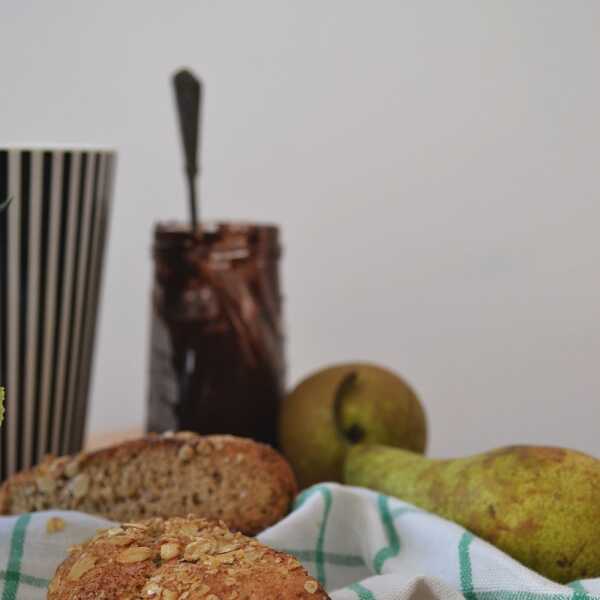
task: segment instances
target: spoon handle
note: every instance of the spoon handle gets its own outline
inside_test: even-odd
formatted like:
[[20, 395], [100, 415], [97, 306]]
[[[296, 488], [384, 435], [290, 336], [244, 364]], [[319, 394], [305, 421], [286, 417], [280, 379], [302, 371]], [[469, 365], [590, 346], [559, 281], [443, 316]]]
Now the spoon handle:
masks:
[[188, 185], [190, 216], [190, 222], [193, 232], [196, 232], [198, 224], [198, 204], [196, 190], [196, 179], [198, 172], [198, 150], [200, 135], [200, 117], [202, 109], [203, 95], [203, 84], [190, 70], [179, 70], [174, 76], [173, 80], [180, 126], [181, 139], [184, 151], [185, 169]]

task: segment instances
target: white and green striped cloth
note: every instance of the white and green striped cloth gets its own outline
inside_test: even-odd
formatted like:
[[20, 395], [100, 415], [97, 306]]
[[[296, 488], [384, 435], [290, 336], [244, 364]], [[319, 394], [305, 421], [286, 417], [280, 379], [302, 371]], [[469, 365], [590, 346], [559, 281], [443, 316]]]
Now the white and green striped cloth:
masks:
[[[438, 598], [476, 600], [600, 600], [600, 579], [574, 582], [567, 586], [556, 584], [534, 573], [458, 526], [398, 500], [366, 490], [333, 484], [324, 484], [308, 489], [297, 498], [294, 510], [288, 517], [259, 536], [264, 543], [297, 556], [315, 578], [321, 581], [334, 600], [426, 600]], [[107, 521], [76, 512], [48, 512], [0, 519], [0, 600], [43, 600], [46, 596], [46, 586], [56, 567], [65, 557], [69, 545], [80, 542], [95, 533], [96, 529], [108, 525]], [[60, 516], [67, 522], [64, 532], [50, 534], [46, 533], [46, 523], [52, 515]]]

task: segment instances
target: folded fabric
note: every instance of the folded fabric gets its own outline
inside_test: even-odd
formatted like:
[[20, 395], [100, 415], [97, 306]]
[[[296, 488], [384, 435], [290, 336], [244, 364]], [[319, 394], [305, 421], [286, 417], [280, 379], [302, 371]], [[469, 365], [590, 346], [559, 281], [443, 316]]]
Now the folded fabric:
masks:
[[[299, 496], [290, 515], [258, 536], [262, 542], [295, 555], [317, 579], [321, 581], [334, 600], [425, 600], [432, 599], [501, 600], [600, 600], [600, 579], [578, 581], [565, 586], [554, 583], [538, 575], [459, 526], [395, 499], [366, 490], [335, 484], [322, 484], [308, 489]], [[112, 525], [109, 521], [76, 512], [51, 511], [0, 519], [0, 600], [43, 600], [46, 596], [46, 587], [56, 568], [65, 557], [69, 546], [81, 542], [95, 533], [96, 529]], [[53, 515], [65, 520], [65, 530], [51, 534], [47, 532], [47, 522]]]

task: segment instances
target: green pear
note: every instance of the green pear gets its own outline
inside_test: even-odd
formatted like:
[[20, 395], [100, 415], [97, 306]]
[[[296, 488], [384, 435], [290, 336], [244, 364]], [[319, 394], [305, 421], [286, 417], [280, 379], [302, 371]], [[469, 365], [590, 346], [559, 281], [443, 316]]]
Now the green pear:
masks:
[[282, 404], [279, 423], [279, 439], [281, 448], [292, 465], [302, 488], [323, 481], [341, 481], [346, 452], [351, 445], [358, 442], [378, 443], [406, 448], [418, 452], [423, 452], [426, 444], [426, 423], [424, 411], [415, 393], [405, 381], [389, 370], [369, 364], [359, 363], [338, 365], [316, 372], [301, 382], [286, 398]]
[[508, 447], [469, 457], [450, 460], [435, 460], [395, 448], [373, 445], [356, 445], [348, 454], [344, 470], [344, 479], [347, 484], [367, 487], [396, 497], [458, 523], [499, 548], [526, 566], [555, 581], [564, 583], [578, 579], [600, 576], [600, 461], [580, 452], [560, 448], [525, 446]]

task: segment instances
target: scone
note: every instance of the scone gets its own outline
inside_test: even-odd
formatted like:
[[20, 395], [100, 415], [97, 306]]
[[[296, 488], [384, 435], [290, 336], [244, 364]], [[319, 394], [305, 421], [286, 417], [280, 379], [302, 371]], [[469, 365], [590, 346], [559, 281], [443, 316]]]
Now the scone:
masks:
[[283, 457], [270, 447], [247, 439], [230, 436], [200, 436], [189, 432], [168, 436], [152, 435], [93, 452], [69, 457], [49, 458], [33, 469], [17, 474], [5, 482], [0, 489], [0, 514], [14, 514], [50, 509], [72, 509], [102, 516], [113, 521], [133, 521], [156, 516], [165, 517], [196, 515], [200, 517], [225, 521], [230, 528], [248, 534], [255, 534], [280, 520], [287, 512], [297, 489], [293, 472]]
[[279, 600], [324, 599], [329, 598], [316, 580], [312, 578], [294, 557], [274, 550], [240, 533], [233, 533], [222, 523], [191, 517], [164, 520], [159, 518], [120, 526], [99, 532], [94, 538], [82, 545], [72, 548], [70, 555], [59, 567], [49, 586], [47, 600], [143, 600]]

